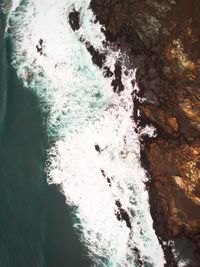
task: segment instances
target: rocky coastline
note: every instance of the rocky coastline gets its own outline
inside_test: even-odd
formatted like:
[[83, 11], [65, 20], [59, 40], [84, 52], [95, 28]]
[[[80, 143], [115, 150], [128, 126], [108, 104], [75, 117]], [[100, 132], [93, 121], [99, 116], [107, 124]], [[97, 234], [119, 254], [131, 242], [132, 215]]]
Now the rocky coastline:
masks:
[[[156, 233], [159, 238], [164, 250], [167, 263], [166, 266], [178, 266], [181, 260], [186, 262], [184, 266], [200, 267], [200, 130], [200, 20], [198, 16], [200, 9], [197, 0], [190, 1], [186, 0], [179, 1], [165, 0], [160, 1], [148, 0], [103, 0], [91, 0], [91, 7], [95, 14], [98, 21], [104, 26], [101, 30], [105, 32], [107, 40], [112, 44], [119, 47], [128, 53], [132, 66], [137, 69], [137, 82], [141, 91], [134, 97], [135, 107], [134, 117], [137, 122], [138, 126], [153, 125], [156, 129], [158, 135], [154, 138], [143, 137], [141, 148], [142, 163], [151, 177], [148, 186], [151, 211], [154, 222], [154, 226]], [[119, 82], [120, 70], [116, 68], [115, 83], [123, 90]], [[89, 46], [91, 54], [98, 60], [99, 54]]]

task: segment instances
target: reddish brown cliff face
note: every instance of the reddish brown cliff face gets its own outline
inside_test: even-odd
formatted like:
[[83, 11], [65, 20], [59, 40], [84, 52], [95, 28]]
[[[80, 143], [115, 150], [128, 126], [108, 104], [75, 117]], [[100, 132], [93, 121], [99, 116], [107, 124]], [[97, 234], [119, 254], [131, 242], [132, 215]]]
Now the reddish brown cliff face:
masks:
[[[139, 121], [154, 125], [157, 129], [158, 134], [156, 138], [149, 140], [145, 139], [145, 146], [142, 146], [142, 157], [151, 175], [151, 180], [149, 187], [151, 210], [157, 234], [164, 239], [177, 241], [183, 238], [183, 243], [190, 246], [185, 256], [190, 257], [192, 263], [187, 266], [200, 267], [200, 261], [200, 221], [200, 16], [200, 5], [198, 0], [157, 1], [151, 0], [92, 0], [91, 6], [101, 24], [105, 25], [107, 39], [115, 43], [120, 47], [127, 50], [134, 66], [137, 67], [137, 79], [140, 89], [139, 97], [146, 98], [145, 102], [141, 103], [137, 101], [137, 106], [140, 112], [140, 116], [134, 118]], [[175, 266], [171, 262], [166, 266]]]

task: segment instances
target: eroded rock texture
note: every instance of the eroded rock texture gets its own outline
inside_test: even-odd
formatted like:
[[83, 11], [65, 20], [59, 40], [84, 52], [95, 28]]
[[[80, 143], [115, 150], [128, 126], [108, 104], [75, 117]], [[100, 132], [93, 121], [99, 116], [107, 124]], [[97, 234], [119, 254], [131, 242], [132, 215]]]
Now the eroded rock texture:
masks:
[[[137, 67], [137, 79], [140, 89], [139, 98], [145, 98], [145, 102], [134, 100], [140, 112], [140, 116], [134, 115], [139, 125], [152, 124], [156, 127], [158, 134], [154, 139], [145, 139], [142, 148], [142, 154], [145, 165], [151, 175], [151, 180], [149, 187], [151, 210], [157, 234], [164, 240], [175, 240], [176, 249], [182, 258], [190, 258], [187, 266], [200, 267], [200, 143], [200, 16], [200, 6], [198, 0], [162, 0], [158, 1], [150, 0], [92, 0], [91, 6], [101, 24], [105, 25], [105, 32], [108, 40], [127, 52], [131, 59], [133, 67]], [[168, 260], [167, 266], [176, 266], [179, 259], [175, 257], [175, 262]]]

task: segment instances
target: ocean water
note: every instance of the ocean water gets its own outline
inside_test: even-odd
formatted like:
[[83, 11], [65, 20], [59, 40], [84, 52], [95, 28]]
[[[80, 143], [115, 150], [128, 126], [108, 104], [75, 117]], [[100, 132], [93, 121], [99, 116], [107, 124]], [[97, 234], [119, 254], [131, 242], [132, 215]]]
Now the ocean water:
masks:
[[84, 250], [72, 226], [73, 217], [69, 209], [65, 203], [65, 199], [55, 186], [48, 186], [46, 176], [44, 170], [45, 166], [47, 142], [47, 136], [39, 104], [39, 99], [31, 92], [26, 89], [21, 80], [16, 76], [16, 71], [11, 64], [11, 46], [10, 41], [5, 31], [8, 15], [7, 10], [0, 10], [0, 114], [1, 118], [0, 123], [0, 132], [1, 136], [0, 141], [0, 267], [52, 267], [81, 266], [85, 267], [89, 266], [88, 260], [83, 253]]
[[[11, 165], [8, 175], [3, 169], [4, 176], [13, 179], [12, 188], [7, 199], [14, 191], [23, 192], [12, 218], [23, 218], [21, 224], [21, 219], [12, 221], [13, 225], [18, 224], [9, 234], [10, 238], [15, 235], [15, 230], [20, 231], [14, 243], [8, 239], [2, 249], [4, 255], [10, 249], [16, 250], [16, 257], [13, 256], [13, 264], [3, 263], [8, 255], [2, 261], [1, 266], [64, 266], [127, 267], [131, 266], [162, 267], [165, 263], [163, 252], [153, 229], [148, 200], [148, 193], [145, 187], [146, 174], [140, 163], [140, 136], [135, 130], [136, 126], [132, 118], [133, 109], [132, 90], [139, 90], [136, 85], [132, 88], [132, 82], [135, 78], [135, 70], [127, 69], [128, 57], [120, 52], [103, 46], [104, 36], [89, 7], [90, 1], [86, 0], [74, 1], [70, 0], [26, 1], [13, 1], [13, 6], [6, 11], [9, 20], [5, 25], [3, 45], [8, 59], [7, 73], [3, 73], [7, 90], [5, 114], [2, 118], [3, 140], [2, 148], [11, 151], [6, 164]], [[88, 41], [98, 50], [107, 54], [105, 64], [114, 70], [115, 61], [120, 61], [123, 69], [122, 80], [125, 90], [115, 94], [111, 85], [112, 78], [105, 78], [102, 70], [93, 64], [90, 55], [80, 37]], [[68, 16], [73, 7], [80, 11], [80, 30], [73, 32], [68, 21]], [[120, 206], [129, 218], [129, 228], [124, 219], [119, 220]], [[35, 47], [41, 44], [42, 39], [42, 54]], [[10, 164], [9, 159], [15, 159], [15, 164]], [[23, 243], [22, 249], [16, 245]], [[56, 184], [61, 193], [55, 190]]]

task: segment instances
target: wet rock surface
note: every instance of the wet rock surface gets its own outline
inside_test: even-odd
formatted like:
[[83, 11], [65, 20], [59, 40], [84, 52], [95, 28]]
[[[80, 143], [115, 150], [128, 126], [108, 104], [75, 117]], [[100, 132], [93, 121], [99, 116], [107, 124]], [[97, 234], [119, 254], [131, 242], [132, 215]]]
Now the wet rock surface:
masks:
[[78, 30], [80, 27], [80, 17], [79, 19], [80, 14], [79, 11], [75, 10], [75, 8], [73, 8], [69, 14], [69, 19], [68, 17], [70, 25], [73, 30], [74, 31]]
[[126, 226], [131, 229], [132, 228], [131, 225], [130, 218], [126, 210], [123, 208], [121, 203], [120, 200], [116, 200], [115, 203], [115, 204], [117, 207], [117, 211], [116, 216], [119, 221], [124, 221], [126, 222]]
[[[151, 211], [154, 222], [154, 227], [158, 236], [162, 239], [161, 243], [165, 252], [167, 266], [177, 266], [181, 258], [188, 261], [185, 266], [200, 267], [200, 49], [200, 20], [199, 16], [200, 10], [199, 0], [178, 0], [174, 1], [166, 0], [159, 1], [149, 0], [109, 0], [105, 1], [99, 0], [92, 0], [91, 6], [101, 24], [105, 26], [105, 33], [108, 41], [116, 45], [128, 53], [133, 67], [137, 69], [137, 82], [141, 91], [135, 97], [134, 103], [137, 110], [133, 113], [138, 126], [152, 125], [156, 127], [157, 137], [153, 138], [144, 137], [141, 146], [141, 153], [143, 164], [149, 172], [151, 179], [148, 185]], [[114, 87], [121, 86], [116, 80], [120, 75], [119, 68], [115, 74]], [[169, 240], [174, 241], [176, 253], [173, 252], [172, 246]], [[189, 247], [186, 252], [182, 247]]]
[[43, 47], [44, 49], [43, 44], [44, 43], [43, 39], [39, 39], [37, 46], [36, 44], [36, 49], [39, 54], [42, 55], [43, 55]]
[[102, 67], [105, 61], [106, 56], [105, 54], [100, 52], [96, 49], [95, 49], [93, 45], [91, 45], [87, 40], [85, 43], [87, 49], [91, 56], [93, 63], [99, 67], [99, 68], [103, 68]]

